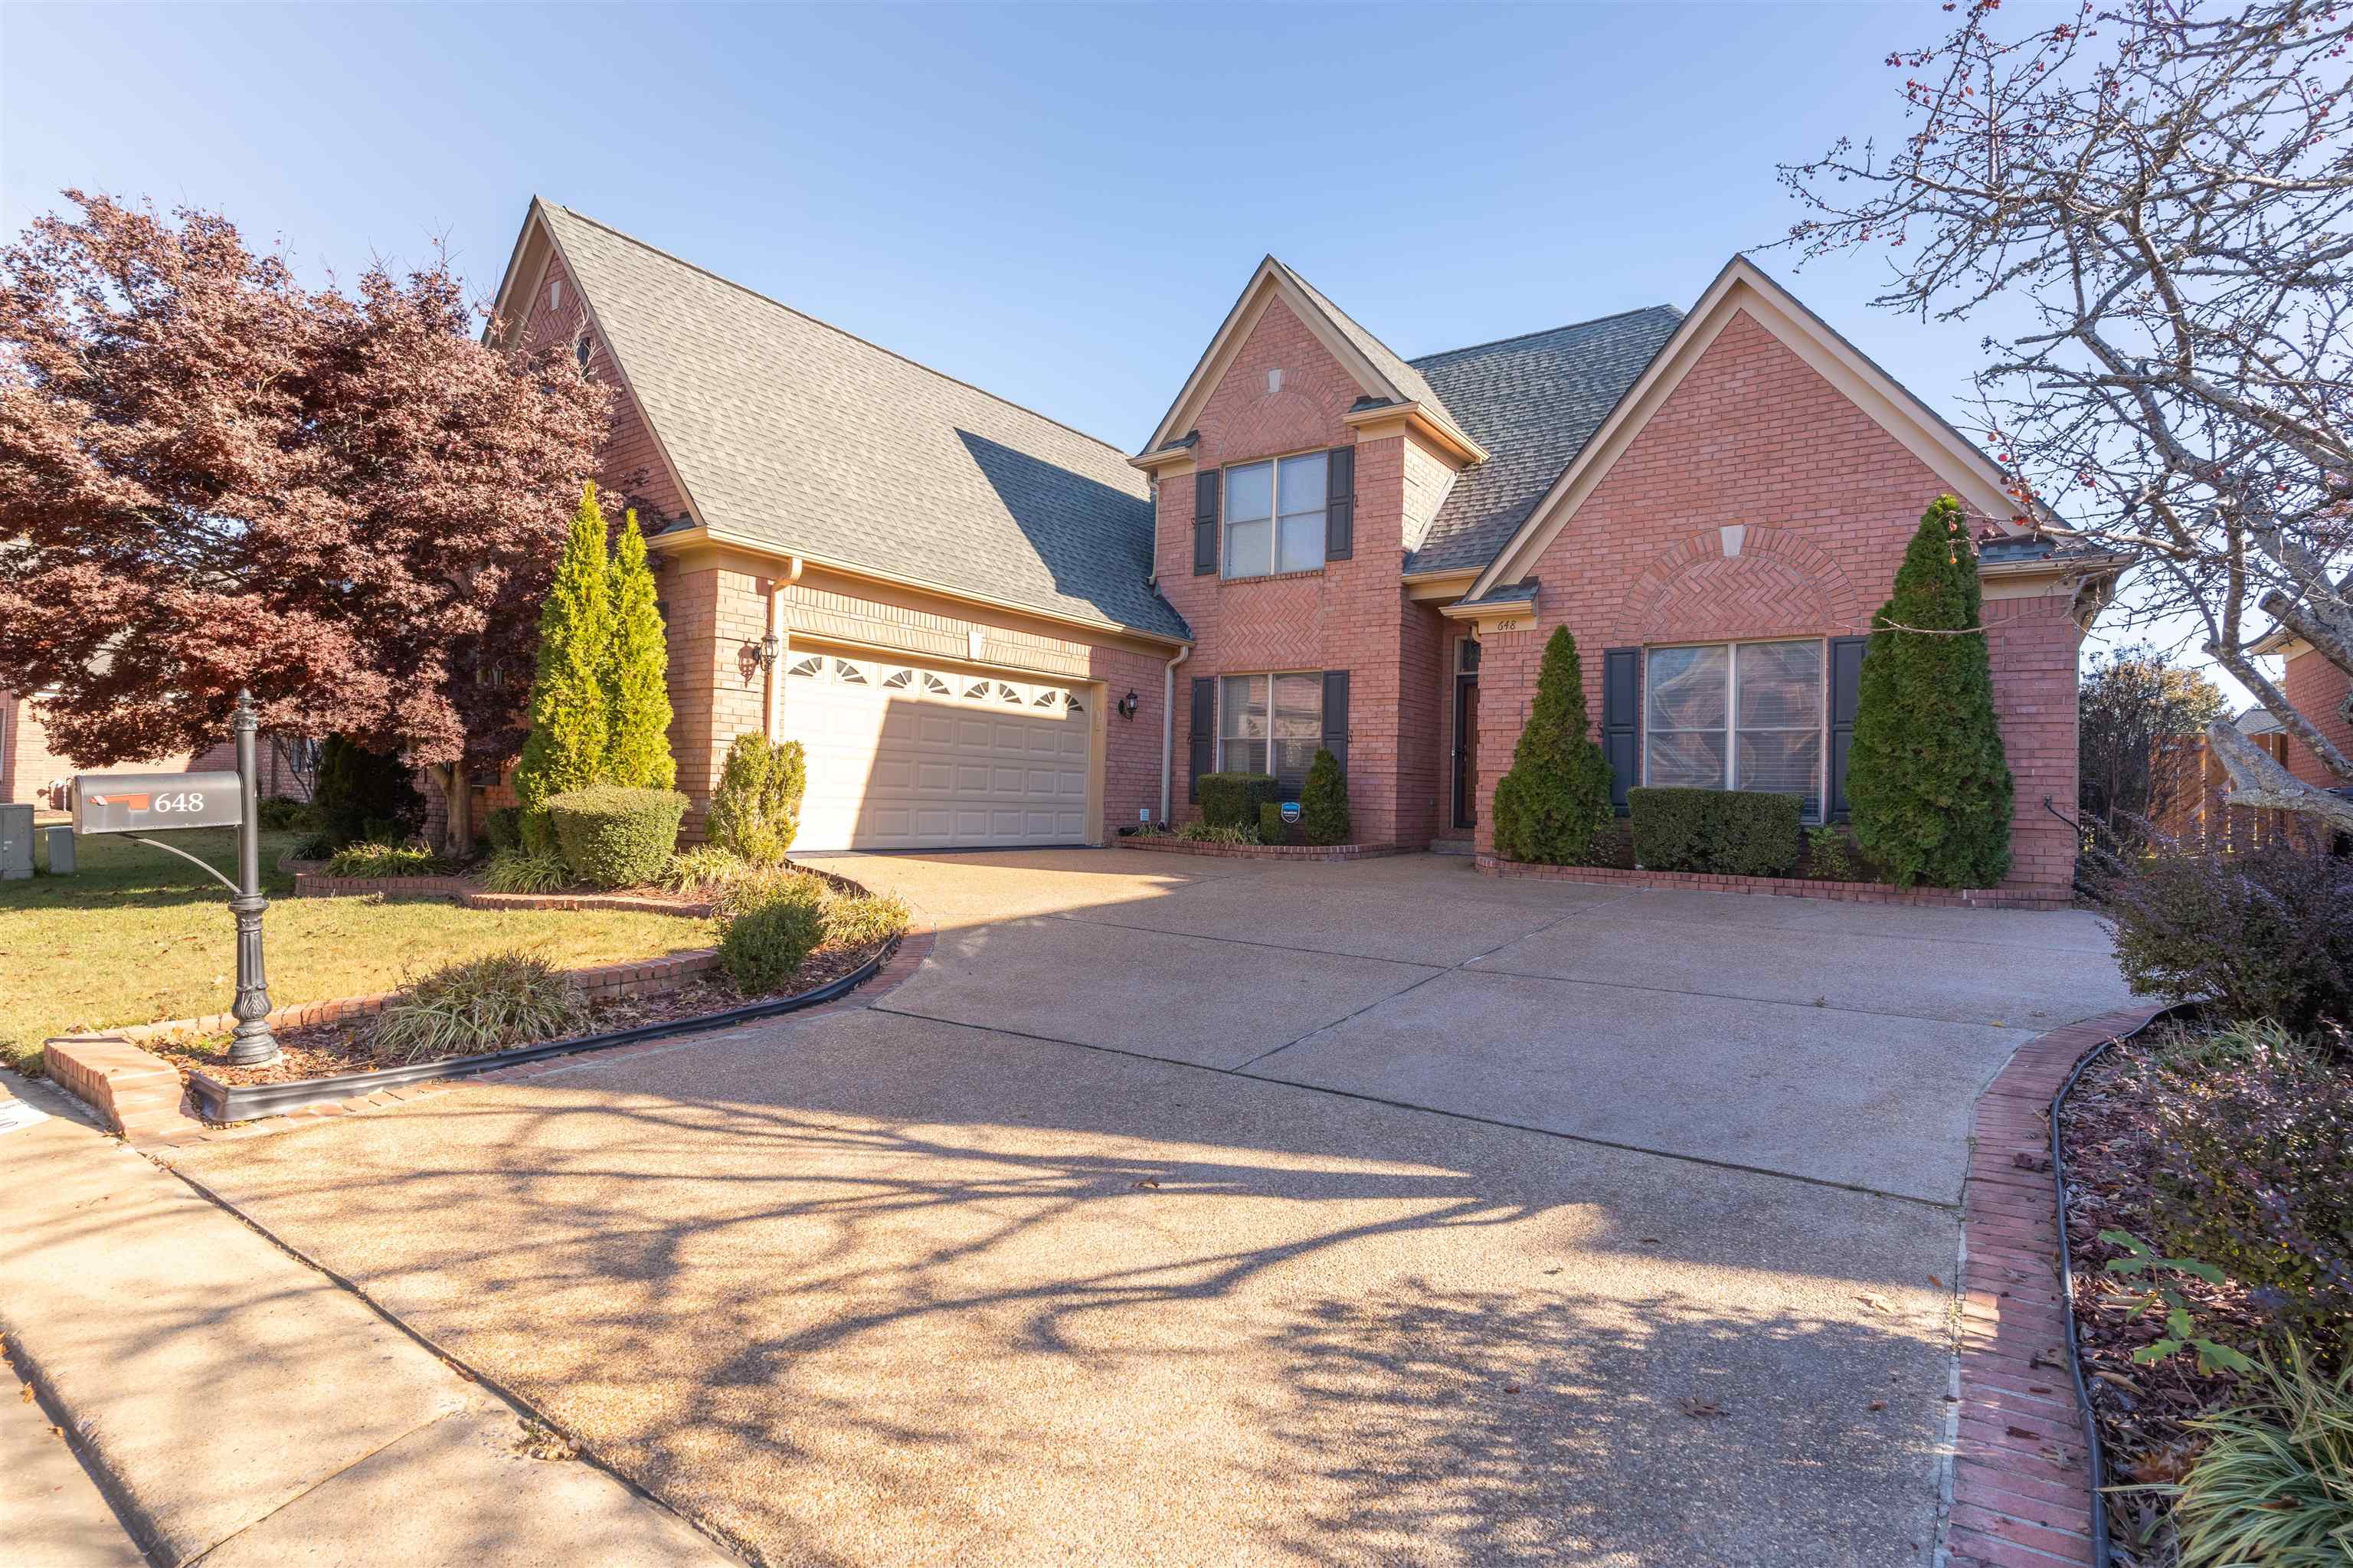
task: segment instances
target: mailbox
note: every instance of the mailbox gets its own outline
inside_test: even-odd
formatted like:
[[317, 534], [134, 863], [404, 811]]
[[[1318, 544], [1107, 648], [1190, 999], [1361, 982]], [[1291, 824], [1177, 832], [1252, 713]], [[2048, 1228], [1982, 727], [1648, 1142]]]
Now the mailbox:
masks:
[[71, 799], [74, 832], [79, 834], [123, 833], [213, 827], [238, 827], [242, 821], [242, 782], [237, 772], [79, 775], [73, 781]]

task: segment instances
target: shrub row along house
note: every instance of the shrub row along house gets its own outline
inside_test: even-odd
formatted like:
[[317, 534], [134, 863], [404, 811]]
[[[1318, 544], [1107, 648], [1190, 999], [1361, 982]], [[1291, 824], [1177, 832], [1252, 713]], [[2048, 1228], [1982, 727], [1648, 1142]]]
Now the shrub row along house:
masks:
[[1950, 493], [1989, 540], [1978, 552], [1997, 709], [2016, 790], [2010, 890], [2063, 895], [2074, 865], [2074, 832], [2043, 803], [2074, 800], [2076, 649], [2106, 583], [2018, 528], [1997, 467], [1747, 260], [1736, 257], [1688, 312], [1658, 306], [1406, 361], [1276, 259], [1261, 262], [1142, 450], [1131, 455], [885, 351], [554, 204], [533, 201], [500, 291], [494, 343], [566, 344], [620, 395], [601, 478], [638, 507], [659, 559], [680, 785], [702, 813], [733, 736], [754, 729], [807, 748], [801, 850], [1092, 843], [1141, 821], [1187, 821], [1199, 774], [1264, 770], [1295, 792], [1319, 747], [1344, 763], [1356, 839], [1368, 845], [1492, 847], [1488, 804], [1531, 704], [1540, 650], [1555, 627], [1575, 631], [1618, 802], [1641, 783], [1794, 791], [1809, 821], [1840, 819], [1862, 639], [1925, 508]]

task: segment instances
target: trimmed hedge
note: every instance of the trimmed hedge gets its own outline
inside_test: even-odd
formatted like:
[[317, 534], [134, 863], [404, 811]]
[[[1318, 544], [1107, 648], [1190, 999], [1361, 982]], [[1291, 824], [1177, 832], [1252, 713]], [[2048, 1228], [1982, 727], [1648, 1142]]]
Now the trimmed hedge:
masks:
[[1801, 797], [1794, 793], [1637, 786], [1628, 791], [1635, 859], [1645, 869], [1761, 876], [1784, 876], [1796, 869], [1800, 842]]
[[1207, 825], [1256, 831], [1260, 821], [1260, 808], [1268, 801], [1280, 801], [1280, 788], [1277, 779], [1264, 774], [1226, 772], [1198, 775], [1198, 794], [1203, 821]]
[[564, 861], [585, 881], [606, 889], [653, 884], [669, 863], [688, 800], [678, 792], [601, 785], [550, 796], [545, 804]]
[[493, 852], [512, 852], [523, 848], [522, 812], [518, 807], [501, 807], [489, 811], [483, 821], [484, 835]]
[[1288, 832], [1280, 804], [1273, 801], [1261, 802], [1258, 814], [1258, 834], [1260, 843], [1269, 845], [1280, 845], [1287, 842]]
[[1312, 845], [1336, 845], [1350, 842], [1354, 833], [1345, 775], [1333, 751], [1320, 747], [1314, 754], [1303, 788], [1301, 827], [1305, 841]]

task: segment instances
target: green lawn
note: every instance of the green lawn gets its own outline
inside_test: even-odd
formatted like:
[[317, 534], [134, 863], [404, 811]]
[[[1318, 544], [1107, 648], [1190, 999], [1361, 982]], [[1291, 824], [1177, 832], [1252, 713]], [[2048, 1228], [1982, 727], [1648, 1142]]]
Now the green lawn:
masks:
[[[0, 882], [0, 1060], [23, 1069], [37, 1064], [42, 1040], [56, 1033], [226, 1012], [234, 1001], [235, 943], [226, 889], [175, 856], [117, 839], [81, 839], [78, 875]], [[291, 899], [291, 881], [271, 868], [297, 834], [264, 834], [265, 890], [273, 900], [264, 924], [271, 999], [278, 1005], [382, 991], [451, 959], [521, 946], [566, 968], [659, 955], [713, 943], [709, 922], [670, 916], [613, 911], [480, 911], [434, 900]], [[234, 875], [235, 834], [227, 830], [176, 832], [169, 841]]]

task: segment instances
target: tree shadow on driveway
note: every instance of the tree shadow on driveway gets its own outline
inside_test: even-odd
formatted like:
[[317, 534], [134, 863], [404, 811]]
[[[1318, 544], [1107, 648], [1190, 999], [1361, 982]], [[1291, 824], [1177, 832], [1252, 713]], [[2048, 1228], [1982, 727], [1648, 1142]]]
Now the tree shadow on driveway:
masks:
[[627, 1475], [772, 1562], [1889, 1563], [1926, 1546], [1944, 1378], [1953, 1223], [1947, 1212], [905, 1017], [854, 1012], [449, 1096], [405, 1110], [181, 1152], [184, 1169], [277, 1235], [355, 1281], [404, 1321], [537, 1404]]

